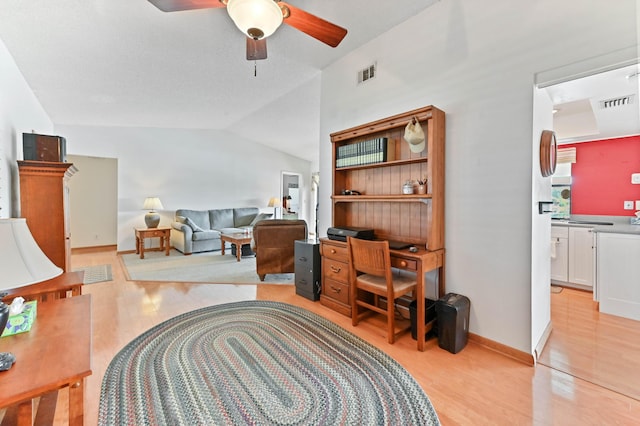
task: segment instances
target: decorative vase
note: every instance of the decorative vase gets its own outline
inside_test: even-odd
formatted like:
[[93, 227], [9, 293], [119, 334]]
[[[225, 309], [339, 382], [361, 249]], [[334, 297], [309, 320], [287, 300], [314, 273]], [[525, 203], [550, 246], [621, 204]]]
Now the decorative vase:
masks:
[[413, 194], [413, 183], [409, 180], [407, 180], [404, 184], [402, 188], [402, 192], [404, 195], [408, 195]]
[[426, 194], [427, 190], [427, 189], [426, 185], [422, 184], [424, 185], [418, 185], [417, 189], [417, 193], [420, 194]]
[[148, 228], [157, 228], [160, 222], [160, 216], [157, 212], [151, 211], [145, 215], [145, 224], [146, 224]]

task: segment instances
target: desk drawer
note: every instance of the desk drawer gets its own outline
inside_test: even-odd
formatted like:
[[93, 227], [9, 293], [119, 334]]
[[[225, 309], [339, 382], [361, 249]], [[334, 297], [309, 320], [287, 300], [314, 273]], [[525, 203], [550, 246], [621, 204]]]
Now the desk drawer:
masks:
[[342, 246], [324, 243], [321, 243], [321, 255], [325, 257], [337, 260], [344, 262], [347, 262], [348, 258], [347, 249], [346, 245]]
[[341, 262], [329, 258], [322, 262], [322, 277], [327, 278], [347, 284], [348, 282], [348, 264]]
[[391, 256], [391, 266], [396, 268], [413, 271], [417, 271], [417, 261], [413, 259], [400, 258]]
[[323, 283], [322, 293], [324, 296], [337, 301], [346, 305], [350, 305], [349, 288], [351, 287], [347, 284], [336, 281], [326, 278]]
[[141, 236], [145, 238], [159, 237], [163, 237], [167, 235], [167, 232], [162, 230], [156, 230], [154, 231], [146, 231], [143, 233], [141, 233]]

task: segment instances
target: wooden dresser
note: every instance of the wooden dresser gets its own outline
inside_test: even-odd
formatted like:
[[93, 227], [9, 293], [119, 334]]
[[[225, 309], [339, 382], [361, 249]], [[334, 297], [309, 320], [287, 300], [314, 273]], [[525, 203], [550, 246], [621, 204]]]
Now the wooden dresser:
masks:
[[26, 218], [27, 224], [35, 240], [42, 250], [53, 263], [65, 271], [69, 271], [70, 263], [69, 195], [68, 180], [77, 170], [72, 163], [32, 161], [18, 161], [20, 184], [20, 216]]

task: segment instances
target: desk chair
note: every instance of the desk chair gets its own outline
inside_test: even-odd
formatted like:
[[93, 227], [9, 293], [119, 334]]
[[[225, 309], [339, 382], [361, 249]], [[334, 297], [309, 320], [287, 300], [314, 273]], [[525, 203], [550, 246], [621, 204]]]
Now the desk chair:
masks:
[[[395, 302], [399, 297], [411, 293], [414, 299], [417, 286], [416, 277], [400, 276], [393, 276], [392, 271], [388, 241], [373, 241], [347, 237], [352, 314], [352, 323], [355, 327], [361, 318], [374, 312], [386, 315], [387, 321], [387, 334], [389, 343], [393, 344], [397, 334], [409, 329], [409, 326], [396, 333], [395, 318]], [[386, 297], [386, 309], [380, 307], [379, 296]], [[360, 313], [360, 307], [365, 307], [368, 311]], [[374, 294], [372, 304], [370, 294]]]

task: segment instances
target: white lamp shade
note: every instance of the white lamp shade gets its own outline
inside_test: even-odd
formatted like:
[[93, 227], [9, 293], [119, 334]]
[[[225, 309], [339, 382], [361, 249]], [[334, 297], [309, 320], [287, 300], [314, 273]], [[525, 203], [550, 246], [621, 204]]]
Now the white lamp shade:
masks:
[[143, 207], [144, 210], [159, 210], [163, 209], [163, 205], [158, 197], [147, 197], [144, 202]]
[[16, 288], [54, 278], [62, 273], [62, 269], [55, 265], [42, 251], [29, 231], [25, 218], [13, 218], [11, 219], [0, 219], [0, 290]]
[[[243, 33], [252, 38], [259, 39], [267, 37], [274, 33], [283, 21], [283, 15], [282, 11], [275, 1], [271, 0], [229, 0], [227, 4], [227, 10], [230, 16], [236, 25]], [[259, 30], [257, 33], [255, 29]]]
[[269, 199], [268, 207], [280, 207], [281, 203], [279, 198], [277, 197], [273, 197]]

